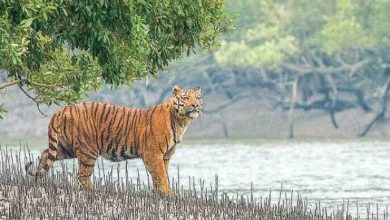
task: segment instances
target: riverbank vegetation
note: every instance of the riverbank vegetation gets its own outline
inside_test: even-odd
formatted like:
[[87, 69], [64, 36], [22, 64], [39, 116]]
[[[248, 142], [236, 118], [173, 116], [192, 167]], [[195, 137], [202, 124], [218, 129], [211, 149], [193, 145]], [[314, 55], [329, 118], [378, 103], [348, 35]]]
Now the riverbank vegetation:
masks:
[[[49, 173], [40, 186], [35, 185], [32, 180], [24, 172], [24, 161], [35, 160], [27, 149], [11, 150], [1, 146], [0, 151], [0, 218], [13, 219], [42, 219], [65, 218], [106, 219], [228, 219], [354, 219], [358, 216], [373, 219], [379, 218], [388, 219], [388, 211], [384, 208], [380, 213], [378, 207], [367, 207], [367, 210], [352, 210], [351, 206], [347, 200], [343, 206], [334, 210], [330, 210], [320, 204], [310, 204], [299, 194], [292, 192], [281, 192], [258, 198], [252, 192], [246, 196], [232, 196], [218, 190], [218, 178], [211, 184], [190, 177], [185, 183], [176, 180], [182, 179], [174, 176], [171, 180], [171, 186], [177, 195], [173, 197], [165, 197], [152, 192], [151, 183], [147, 182], [141, 182], [140, 178], [134, 179], [127, 178], [127, 171], [125, 176], [114, 177], [116, 170], [110, 170], [106, 176], [93, 177], [96, 191], [92, 192], [81, 189], [77, 183], [75, 167], [68, 167], [63, 164], [61, 169], [54, 173]], [[104, 170], [104, 166], [99, 168]]]

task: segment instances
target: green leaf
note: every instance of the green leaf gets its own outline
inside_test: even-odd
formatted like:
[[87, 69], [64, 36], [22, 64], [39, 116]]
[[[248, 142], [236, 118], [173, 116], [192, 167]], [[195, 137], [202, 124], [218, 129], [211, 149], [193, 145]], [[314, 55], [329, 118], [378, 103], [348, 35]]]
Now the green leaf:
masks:
[[30, 27], [34, 20], [34, 18], [29, 18], [27, 19], [26, 19], [21, 22], [21, 26], [24, 28], [26, 28]]

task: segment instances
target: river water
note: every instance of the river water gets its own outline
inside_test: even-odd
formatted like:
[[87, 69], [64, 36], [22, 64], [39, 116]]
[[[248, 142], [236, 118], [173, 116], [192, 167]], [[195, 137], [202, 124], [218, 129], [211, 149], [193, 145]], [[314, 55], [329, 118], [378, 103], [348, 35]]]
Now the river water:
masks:
[[[236, 142], [232, 143], [227, 142], [223, 143], [214, 142], [208, 143], [184, 143], [178, 147], [171, 163], [169, 172], [171, 177], [177, 177], [178, 166], [182, 183], [188, 186], [188, 176], [204, 179], [206, 183], [215, 183], [215, 175], [218, 175], [219, 190], [231, 194], [248, 194], [252, 183], [255, 197], [266, 197], [272, 190], [274, 197], [278, 197], [282, 186], [284, 192], [297, 191], [312, 204], [320, 201], [329, 208], [340, 207], [344, 200], [349, 199], [351, 204], [359, 204], [364, 207], [368, 204], [384, 207], [390, 204], [390, 142], [374, 141], [360, 141], [350, 142], [337, 141], [315, 142], [264, 141], [245, 143]], [[137, 178], [137, 169], [139, 170], [142, 181], [147, 181], [147, 175], [141, 159], [134, 159], [127, 162], [129, 173], [132, 178]], [[99, 159], [99, 163], [103, 161], [106, 171], [112, 167], [115, 171], [119, 164], [120, 176], [124, 175], [126, 162], [114, 163]], [[39, 151], [34, 147], [33, 153], [38, 155]], [[99, 170], [96, 166], [95, 173]], [[58, 170], [59, 164], [55, 165]]]

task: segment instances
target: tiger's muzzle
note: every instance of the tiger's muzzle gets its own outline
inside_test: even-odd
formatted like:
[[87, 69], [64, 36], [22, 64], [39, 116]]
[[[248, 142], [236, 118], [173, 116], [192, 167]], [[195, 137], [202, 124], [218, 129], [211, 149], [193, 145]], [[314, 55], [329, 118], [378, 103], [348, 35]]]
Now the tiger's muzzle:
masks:
[[201, 109], [203, 109], [199, 106], [195, 106], [197, 107], [188, 107], [186, 110], [186, 115], [189, 117], [193, 118], [197, 118], [201, 112]]

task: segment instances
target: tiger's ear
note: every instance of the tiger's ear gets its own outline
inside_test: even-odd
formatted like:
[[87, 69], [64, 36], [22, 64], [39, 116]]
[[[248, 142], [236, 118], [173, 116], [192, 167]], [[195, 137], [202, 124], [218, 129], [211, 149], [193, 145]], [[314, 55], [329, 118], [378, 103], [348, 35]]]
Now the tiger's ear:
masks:
[[175, 95], [175, 96], [180, 92], [183, 90], [183, 89], [176, 85], [175, 84], [172, 88], [173, 95]]
[[200, 86], [198, 86], [195, 88], [196, 92], [197, 90], [200, 94], [202, 90]]

